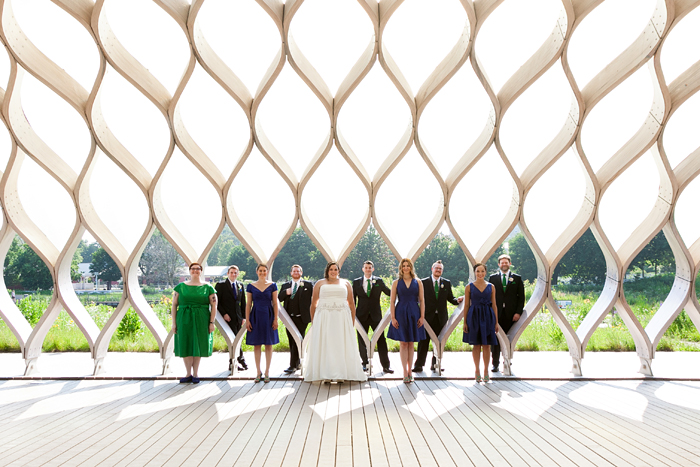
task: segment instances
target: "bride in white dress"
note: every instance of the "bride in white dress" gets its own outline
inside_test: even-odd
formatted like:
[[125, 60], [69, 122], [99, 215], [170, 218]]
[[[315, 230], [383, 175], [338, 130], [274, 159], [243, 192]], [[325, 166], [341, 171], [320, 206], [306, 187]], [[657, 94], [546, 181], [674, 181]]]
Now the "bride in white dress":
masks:
[[315, 283], [310, 311], [312, 321], [311, 340], [306, 352], [303, 375], [305, 381], [367, 381], [367, 376], [362, 368], [354, 326], [356, 312], [352, 290], [348, 281], [339, 279], [339, 268], [337, 262], [329, 262], [324, 273], [325, 278]]

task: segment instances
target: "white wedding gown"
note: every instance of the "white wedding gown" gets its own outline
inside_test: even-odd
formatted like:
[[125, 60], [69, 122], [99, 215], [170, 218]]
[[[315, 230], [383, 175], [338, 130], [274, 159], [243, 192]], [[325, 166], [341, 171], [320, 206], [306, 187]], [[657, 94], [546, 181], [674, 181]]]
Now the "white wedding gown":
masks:
[[339, 284], [325, 284], [321, 286], [318, 304], [316, 308], [311, 331], [311, 340], [306, 352], [303, 375], [305, 381], [341, 380], [360, 381], [366, 381], [367, 377], [362, 368], [355, 331], [352, 321], [352, 316], [347, 301], [347, 288], [344, 280]]

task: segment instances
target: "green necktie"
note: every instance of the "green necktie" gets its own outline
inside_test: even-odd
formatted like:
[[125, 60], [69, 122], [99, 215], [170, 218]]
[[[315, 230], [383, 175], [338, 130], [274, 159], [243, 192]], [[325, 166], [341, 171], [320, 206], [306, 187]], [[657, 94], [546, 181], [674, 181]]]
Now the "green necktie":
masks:
[[372, 285], [371, 278], [367, 280], [367, 296], [369, 297], [371, 293]]
[[507, 274], [503, 273], [505, 274], [502, 274], [502, 278], [503, 290], [505, 292], [507, 285]]
[[296, 282], [295, 281], [294, 285], [291, 298], [293, 299], [297, 291], [297, 287], [298, 287]]
[[436, 280], [434, 284], [435, 294], [436, 299], [438, 299], [439, 285], [439, 280]]

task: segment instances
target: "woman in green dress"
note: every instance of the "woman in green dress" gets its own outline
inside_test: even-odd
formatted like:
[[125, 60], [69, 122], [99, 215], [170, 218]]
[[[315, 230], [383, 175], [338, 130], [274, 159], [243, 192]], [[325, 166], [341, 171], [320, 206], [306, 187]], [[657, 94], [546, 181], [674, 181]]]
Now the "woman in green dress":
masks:
[[189, 265], [190, 281], [178, 284], [174, 289], [171, 312], [172, 316], [172, 328], [174, 335], [174, 351], [175, 355], [184, 359], [187, 375], [180, 379], [181, 383], [199, 383], [198, 370], [201, 358], [211, 356], [213, 347], [213, 341], [214, 321], [217, 308], [217, 298], [215, 289], [212, 285], [201, 281], [202, 266], [196, 262]]

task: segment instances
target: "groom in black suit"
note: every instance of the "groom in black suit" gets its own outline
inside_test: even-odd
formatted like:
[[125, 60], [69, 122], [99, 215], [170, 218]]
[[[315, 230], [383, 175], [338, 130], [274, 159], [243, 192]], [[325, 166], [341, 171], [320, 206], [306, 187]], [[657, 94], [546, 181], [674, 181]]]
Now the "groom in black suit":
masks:
[[[432, 266], [432, 276], [422, 279], [425, 303], [425, 319], [437, 336], [448, 321], [447, 302], [457, 305], [463, 301], [464, 297], [454, 297], [450, 281], [442, 277], [444, 268], [441, 260], [437, 260]], [[416, 359], [412, 372], [422, 372], [427, 356], [431, 340], [426, 331], [426, 339], [419, 341]], [[435, 365], [437, 360], [432, 356], [431, 370], [436, 370]]]
[[[381, 293], [391, 296], [391, 289], [387, 287], [381, 278], [372, 275], [374, 268], [373, 262], [368, 260], [363, 263], [363, 277], [358, 278], [353, 281], [353, 293], [356, 304], [356, 317], [367, 333], [370, 327], [375, 331], [382, 318], [382, 312], [380, 303]], [[377, 348], [384, 373], [390, 374], [394, 372], [390, 367], [387, 344], [383, 333], [377, 342]], [[367, 348], [364, 341], [358, 334], [358, 343], [360, 355], [363, 363], [363, 370], [367, 372], [368, 359]]]
[[[218, 301], [217, 308], [222, 317], [229, 325], [235, 336], [245, 323], [246, 295], [241, 282], [237, 281], [239, 270], [238, 266], [233, 265], [228, 268], [226, 280], [215, 285]], [[239, 357], [237, 358], [239, 371], [247, 370], [247, 366], [241, 349]], [[233, 361], [229, 360], [229, 371], [232, 371]]]
[[[278, 294], [278, 298], [296, 326], [301, 334], [303, 339], [308, 325], [311, 321], [310, 314], [310, 309], [314, 287], [313, 283], [302, 279], [303, 270], [300, 265], [293, 265], [290, 272], [292, 280], [284, 283], [281, 287]], [[288, 374], [294, 373], [300, 367], [300, 357], [299, 350], [295, 342], [291, 333], [287, 329], [287, 335], [289, 340], [290, 354], [290, 367], [283, 371]]]
[[[490, 276], [489, 282], [493, 284], [496, 291], [496, 298], [498, 313], [498, 324], [506, 334], [509, 330], [513, 323], [519, 320], [523, 311], [525, 302], [525, 297], [524, 284], [520, 275], [515, 274], [510, 271], [511, 261], [510, 256], [505, 254], [498, 257], [499, 268], [499, 272]], [[500, 346], [496, 345], [492, 347], [492, 372], [498, 372], [500, 359]]]

